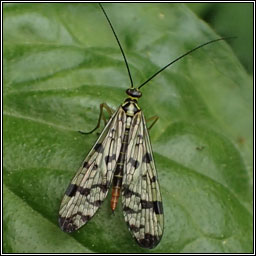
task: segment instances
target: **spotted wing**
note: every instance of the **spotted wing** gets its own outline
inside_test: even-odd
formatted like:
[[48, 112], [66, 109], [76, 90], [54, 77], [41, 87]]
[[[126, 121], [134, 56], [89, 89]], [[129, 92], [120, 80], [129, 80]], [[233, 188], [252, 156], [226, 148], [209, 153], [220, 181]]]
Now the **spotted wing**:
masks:
[[111, 118], [101, 134], [99, 138], [85, 159], [82, 165], [68, 187], [62, 200], [59, 212], [59, 224], [62, 230], [66, 232], [72, 232], [78, 229], [90, 220], [101, 205], [107, 194], [113, 178], [113, 175], [117, 159], [120, 152], [121, 144], [124, 135], [126, 116], [122, 108], [120, 107]]
[[133, 236], [141, 247], [152, 248], [156, 246], [161, 239], [163, 232], [163, 211], [161, 195], [155, 166], [149, 137], [143, 113], [139, 111], [133, 119], [130, 130], [129, 145], [127, 151], [127, 155], [122, 186], [122, 202], [125, 221], [126, 221]]

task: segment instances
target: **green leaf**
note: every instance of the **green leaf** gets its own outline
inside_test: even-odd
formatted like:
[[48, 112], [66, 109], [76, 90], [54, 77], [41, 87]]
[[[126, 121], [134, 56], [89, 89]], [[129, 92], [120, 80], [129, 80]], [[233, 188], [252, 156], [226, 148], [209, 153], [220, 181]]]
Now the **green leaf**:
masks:
[[[60, 202], [67, 186], [97, 137], [97, 133], [86, 136], [79, 134], [78, 130], [88, 131], [96, 126], [100, 103], [106, 102], [115, 109], [126, 99], [125, 90], [130, 86], [127, 72], [118, 46], [104, 16], [97, 4], [80, 3], [8, 4], [4, 3], [4, 118], [3, 122], [4, 150], [4, 253], [69, 253], [94, 252], [109, 253], [120, 252], [219, 253], [248, 253], [253, 251], [252, 200], [252, 148], [253, 144], [252, 125], [252, 82], [237, 59], [224, 41], [209, 45], [186, 57], [163, 72], [142, 88], [143, 96], [139, 103], [147, 117], [158, 115], [160, 119], [150, 132], [163, 198], [165, 221], [165, 231], [161, 243], [153, 250], [142, 249], [133, 240], [124, 222], [120, 205], [115, 215], [111, 214], [108, 197], [94, 218], [83, 228], [72, 234], [65, 234], [58, 227], [57, 219]], [[123, 45], [136, 87], [167, 63], [202, 43], [218, 38], [211, 28], [201, 21], [184, 4], [103, 4]]]

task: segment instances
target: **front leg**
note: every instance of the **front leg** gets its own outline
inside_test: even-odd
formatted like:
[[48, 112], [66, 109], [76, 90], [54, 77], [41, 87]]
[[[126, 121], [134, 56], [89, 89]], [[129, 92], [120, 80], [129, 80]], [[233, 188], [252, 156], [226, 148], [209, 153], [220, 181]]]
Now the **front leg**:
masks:
[[107, 121], [103, 111], [104, 108], [107, 111], [110, 116], [112, 116], [112, 115], [114, 111], [114, 110], [105, 103], [101, 103], [103, 104], [100, 104], [100, 112], [98, 120], [96, 127], [89, 132], [78, 131], [82, 134], [83, 134], [87, 135], [92, 133], [100, 127], [100, 123], [102, 119], [103, 120], [105, 125], [106, 125]]

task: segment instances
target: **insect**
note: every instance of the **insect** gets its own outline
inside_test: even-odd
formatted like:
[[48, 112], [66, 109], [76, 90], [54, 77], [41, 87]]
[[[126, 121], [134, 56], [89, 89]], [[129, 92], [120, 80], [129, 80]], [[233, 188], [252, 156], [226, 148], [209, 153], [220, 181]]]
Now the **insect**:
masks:
[[[147, 126], [143, 113], [138, 104], [138, 100], [142, 95], [140, 89], [157, 75], [172, 64], [194, 51], [206, 45], [226, 38], [220, 38], [204, 43], [182, 55], [159, 70], [138, 87], [134, 87], [132, 78], [127, 60], [120, 42], [108, 16], [101, 4], [99, 5], [109, 24], [121, 51], [127, 69], [131, 84], [130, 88], [126, 90], [128, 97], [114, 113], [106, 104], [101, 104], [100, 118], [96, 127], [92, 132], [98, 128], [102, 115], [103, 108], [109, 111], [112, 115], [102, 132], [68, 187], [62, 200], [59, 212], [59, 224], [62, 230], [69, 233], [79, 229], [84, 225], [92, 218], [103, 202], [112, 186], [111, 210], [115, 211], [121, 193], [122, 196], [122, 206], [125, 220], [132, 235], [140, 246], [146, 248], [154, 248], [160, 241], [162, 237], [164, 228], [164, 223], [162, 199]], [[157, 117], [155, 117], [150, 128], [157, 121]]]

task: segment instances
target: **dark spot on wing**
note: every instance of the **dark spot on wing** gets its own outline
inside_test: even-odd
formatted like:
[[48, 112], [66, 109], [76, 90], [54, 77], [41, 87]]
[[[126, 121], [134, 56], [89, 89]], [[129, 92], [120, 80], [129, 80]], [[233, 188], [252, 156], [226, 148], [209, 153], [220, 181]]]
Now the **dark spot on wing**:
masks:
[[143, 136], [140, 134], [137, 135], [137, 136], [139, 139], [143, 139]]
[[113, 156], [109, 156], [109, 155], [105, 157], [106, 166], [109, 162], [111, 162], [116, 159], [116, 154], [111, 155]]
[[138, 162], [140, 161], [135, 160], [132, 158], [130, 158], [128, 162], [128, 163], [132, 163], [131, 164], [136, 170], [138, 168], [140, 163]]
[[142, 247], [151, 249], [153, 248], [159, 243], [160, 239], [156, 236], [152, 235], [148, 233], [147, 234], [146, 232], [145, 237], [146, 238], [138, 240], [139, 245]]
[[135, 226], [136, 225], [129, 225], [129, 222], [128, 224], [129, 226], [131, 231], [135, 232], [133, 233], [139, 232], [140, 228]]
[[128, 186], [127, 185], [123, 185], [122, 188], [122, 195], [127, 198], [132, 197], [130, 196], [134, 195], [138, 197], [140, 197], [142, 196], [138, 193], [130, 190]]
[[153, 208], [153, 202], [151, 201], [141, 200], [141, 207], [144, 209], [148, 209]]
[[163, 214], [163, 207], [162, 202], [158, 201], [154, 201], [153, 204], [154, 208], [154, 212], [157, 214]]
[[83, 166], [84, 168], [88, 168], [89, 166], [88, 167], [88, 162], [84, 162]]
[[58, 220], [60, 228], [65, 232], [66, 232], [70, 233], [74, 231], [78, 228], [74, 223], [73, 224], [72, 217], [67, 218], [59, 216], [59, 219]]
[[85, 195], [86, 196], [90, 194], [90, 189], [88, 188], [84, 188], [79, 186], [77, 190], [78, 192], [79, 190], [80, 194]]
[[104, 202], [101, 200], [97, 200], [93, 202], [88, 202], [91, 204], [97, 207], [98, 207]]
[[102, 191], [103, 192], [105, 193], [105, 191], [106, 193], [109, 187], [107, 184], [95, 184], [91, 186], [91, 189], [99, 187]]
[[104, 148], [103, 147], [101, 143], [99, 143], [95, 145], [94, 150], [97, 152], [102, 153]]
[[147, 175], [145, 173], [142, 177], [143, 180], [146, 180], [147, 179]]
[[98, 167], [99, 166], [95, 163], [93, 167], [93, 170], [96, 170]]
[[137, 213], [142, 212], [140, 210], [136, 211], [132, 209], [129, 207], [125, 206], [123, 209], [123, 211], [124, 211], [128, 214]]
[[91, 218], [93, 216], [87, 215], [83, 215], [83, 213], [79, 211], [76, 214], [72, 215], [71, 216], [67, 218], [59, 216], [59, 218], [58, 220], [60, 228], [65, 232], [71, 233], [72, 232], [78, 229], [79, 227], [76, 226], [73, 222], [74, 218], [78, 215], [80, 215], [83, 222], [88, 222]]
[[73, 197], [75, 194], [77, 190], [77, 185], [75, 184], [70, 184], [67, 189], [65, 193], [67, 196]]
[[152, 184], [154, 182], [156, 182], [156, 176], [153, 176], [151, 179]]
[[91, 216], [89, 215], [81, 215], [81, 217], [82, 221], [86, 222], [90, 220]]
[[142, 161], [148, 163], [150, 163], [152, 161], [152, 157], [150, 153], [147, 152], [143, 157]]

